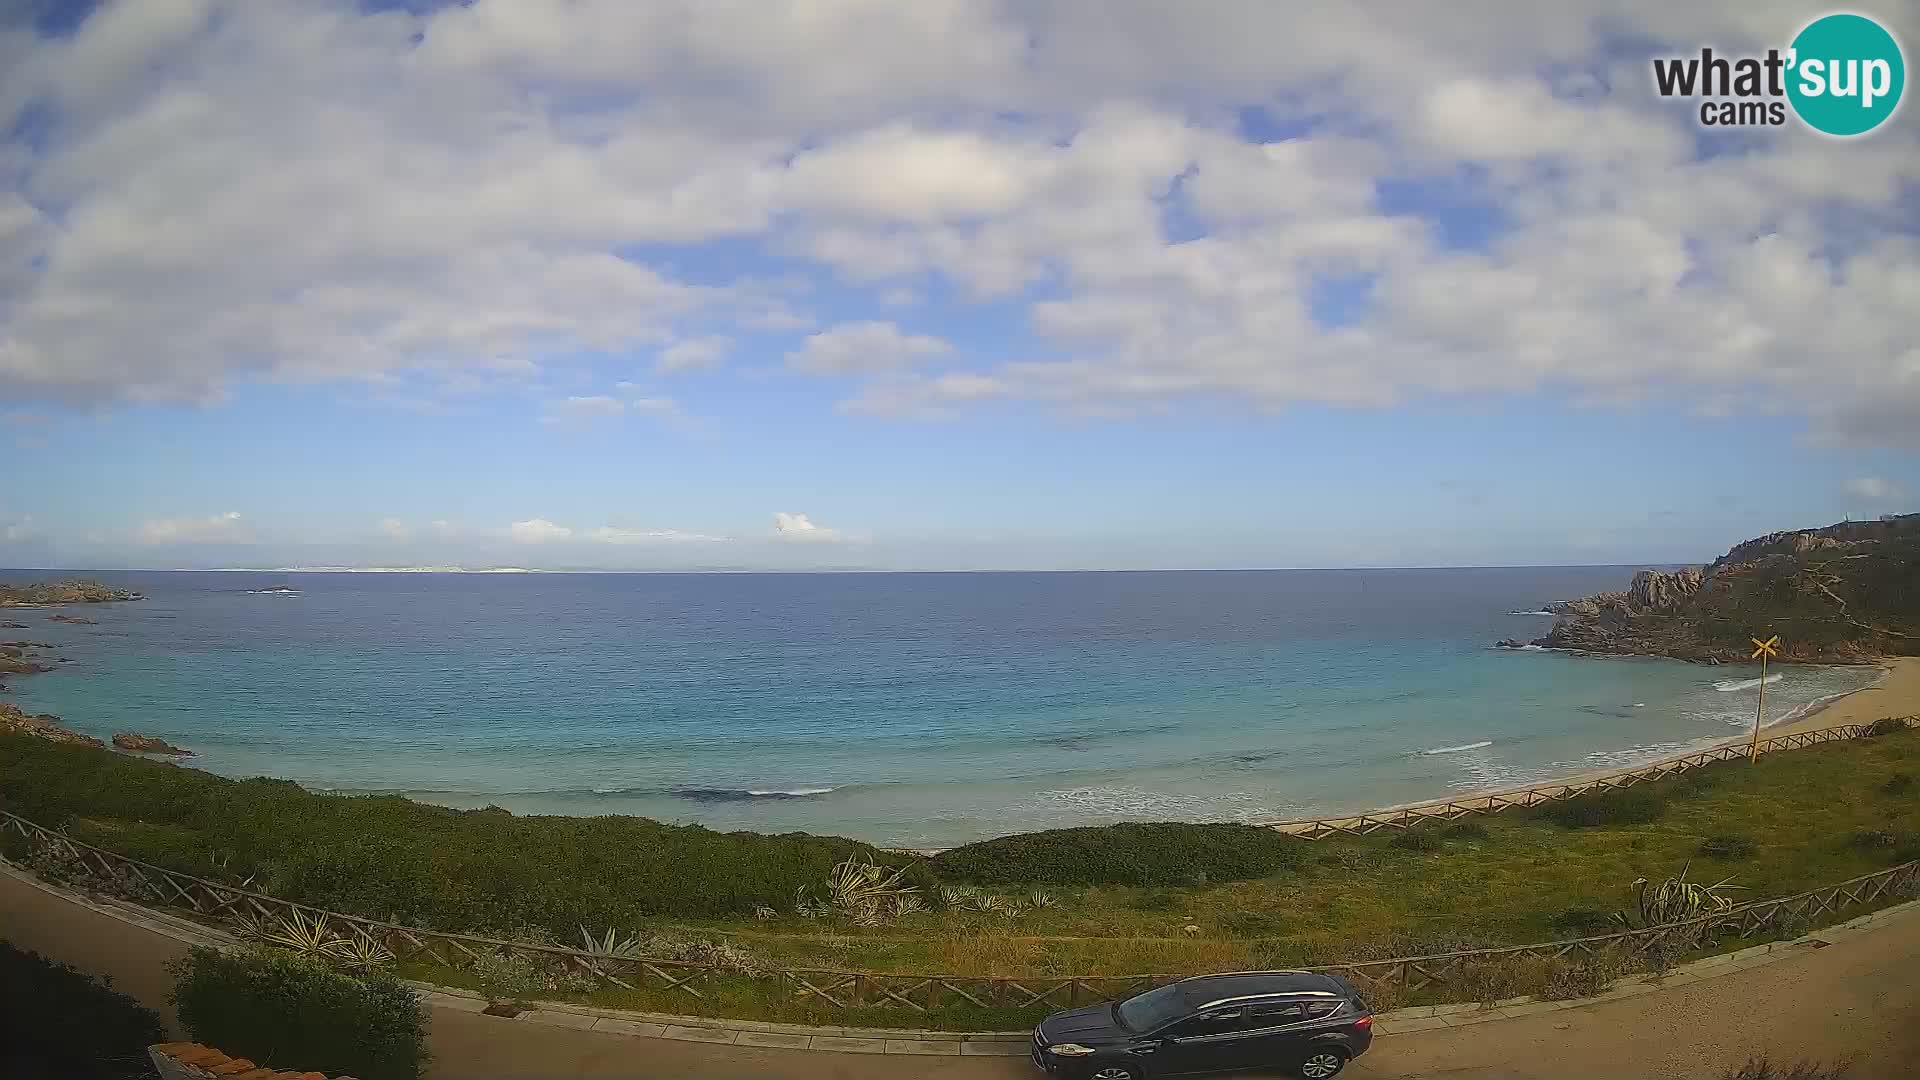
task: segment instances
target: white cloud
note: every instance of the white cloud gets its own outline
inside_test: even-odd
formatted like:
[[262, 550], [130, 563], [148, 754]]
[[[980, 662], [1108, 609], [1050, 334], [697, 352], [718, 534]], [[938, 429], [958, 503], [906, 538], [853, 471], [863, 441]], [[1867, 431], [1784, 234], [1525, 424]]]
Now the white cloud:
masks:
[[615, 545], [710, 543], [725, 542], [726, 538], [671, 529], [632, 529], [603, 526], [583, 532], [582, 538], [590, 542]]
[[1850, 498], [1874, 502], [1887, 502], [1904, 498], [1906, 493], [1903, 488], [1885, 479], [1872, 476], [1863, 476], [1848, 480], [1844, 486], [1846, 495]]
[[573, 535], [573, 530], [542, 518], [534, 518], [526, 520], [513, 522], [508, 529], [509, 538], [518, 543], [535, 544], [566, 540]]
[[667, 373], [711, 367], [725, 357], [733, 347], [732, 339], [722, 336], [705, 336], [677, 342], [661, 350], [655, 365], [657, 371]]
[[541, 418], [542, 422], [550, 425], [567, 424], [586, 424], [623, 415], [627, 412], [627, 404], [618, 399], [604, 395], [572, 396], [549, 403]]
[[952, 351], [951, 345], [936, 337], [904, 333], [893, 322], [864, 321], [842, 324], [807, 337], [799, 350], [788, 354], [788, 363], [794, 368], [816, 374], [840, 374], [889, 371], [925, 359], [946, 355]]
[[836, 530], [817, 525], [805, 513], [774, 512], [774, 537], [780, 541], [830, 543], [842, 540], [842, 534]]
[[152, 545], [184, 543], [250, 543], [255, 539], [252, 530], [238, 511], [229, 511], [205, 517], [183, 517], [149, 520], [142, 523], [136, 532], [141, 543]]
[[397, 541], [404, 541], [410, 538], [412, 534], [412, 528], [400, 519], [390, 517], [381, 520], [378, 524], [379, 531], [390, 539]]
[[[792, 331], [813, 325], [798, 296], [701, 249], [715, 240], [773, 252], [883, 308], [906, 294], [1000, 297], [1028, 315], [1039, 340], [1008, 358], [974, 355], [853, 313], [788, 356], [801, 370], [882, 377], [851, 391], [857, 407], [920, 413], [1020, 397], [1079, 412], [1145, 410], [1187, 399], [1371, 407], [1419, 396], [1555, 389], [1598, 401], [1673, 397], [1795, 412], [1831, 441], [1920, 445], [1920, 255], [1907, 194], [1920, 179], [1920, 139], [1910, 124], [1846, 143], [1771, 130], [1721, 156], [1695, 161], [1693, 114], [1650, 95], [1644, 59], [1619, 55], [1621, 40], [1734, 49], [1777, 45], [1807, 14], [1788, 2], [1447, 5], [1079, 0], [1017, 6], [953, 0], [719, 0], [698, 4], [476, 0], [422, 14], [292, 0], [105, 4], [69, 38], [0, 31], [0, 131], [33, 109], [35, 144], [0, 143], [0, 398], [12, 401], [216, 400], [238, 379], [524, 384], [561, 355], [651, 353], [661, 373], [714, 365], [735, 346], [706, 328]], [[1466, 205], [1499, 207], [1483, 238], [1450, 238], [1451, 211], [1384, 198], [1387, 182], [1437, 182]], [[1233, 110], [1260, 102], [1298, 137], [1256, 146], [1244, 139]], [[1329, 325], [1313, 299], [1329, 289], [1356, 293], [1350, 318]], [[558, 404], [556, 422], [636, 408]], [[918, 376], [901, 370], [936, 357], [971, 370]]]

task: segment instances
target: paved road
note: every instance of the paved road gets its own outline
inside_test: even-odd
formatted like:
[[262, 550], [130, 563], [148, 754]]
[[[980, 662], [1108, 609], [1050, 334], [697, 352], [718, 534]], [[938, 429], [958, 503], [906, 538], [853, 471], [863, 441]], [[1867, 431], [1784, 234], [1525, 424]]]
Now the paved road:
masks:
[[[1755, 1048], [1780, 1059], [1862, 1057], [1854, 1080], [1913, 1080], [1920, 1072], [1920, 914], [1915, 910], [1862, 934], [1775, 964], [1616, 1001], [1536, 1016], [1383, 1038], [1346, 1073], [1355, 1080], [1713, 1080]], [[1038, 1075], [1023, 1059], [877, 1056], [770, 1050], [633, 1038], [436, 1010], [432, 1018], [430, 1080], [1032, 1080]], [[103, 916], [0, 873], [0, 936], [115, 981], [115, 985], [170, 1016], [161, 962], [186, 950], [171, 938]]]
[[[1754, 969], [1626, 999], [1537, 1016], [1383, 1038], [1345, 1074], [1360, 1080], [1712, 1080], [1756, 1049], [1782, 1059], [1836, 1060], [1850, 1053], [1862, 1056], [1854, 1080], [1911, 1080], [1920, 1075], [1920, 912], [1912, 912], [1859, 936]], [[1032, 1080], [1040, 1074], [1022, 1059], [882, 1057], [787, 1051], [755, 1051], [501, 1023], [485, 1016], [436, 1014], [432, 1080], [590, 1080], [645, 1077], [651, 1080]]]

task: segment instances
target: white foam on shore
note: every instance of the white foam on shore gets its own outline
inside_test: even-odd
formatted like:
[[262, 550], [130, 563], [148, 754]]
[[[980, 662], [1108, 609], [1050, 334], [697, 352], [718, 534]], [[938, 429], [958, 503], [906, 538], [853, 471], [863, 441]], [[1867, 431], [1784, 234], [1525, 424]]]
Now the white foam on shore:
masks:
[[1785, 676], [1779, 672], [1764, 677], [1744, 680], [1725, 680], [1714, 683], [1713, 688], [1720, 692], [1734, 692], [1756, 688], [1762, 685], [1769, 685], [1782, 680]]
[[749, 796], [762, 797], [782, 796], [799, 797], [826, 794], [835, 791], [835, 787], [808, 787], [782, 790], [774, 789], [750, 789], [746, 792]]
[[1557, 613], [1544, 609], [1538, 609], [1534, 610], [1514, 611], [1507, 612], [1510, 616], [1552, 616]]
[[1468, 744], [1430, 749], [1422, 751], [1422, 755], [1427, 756], [1457, 753], [1489, 747], [1493, 745], [1492, 739]]

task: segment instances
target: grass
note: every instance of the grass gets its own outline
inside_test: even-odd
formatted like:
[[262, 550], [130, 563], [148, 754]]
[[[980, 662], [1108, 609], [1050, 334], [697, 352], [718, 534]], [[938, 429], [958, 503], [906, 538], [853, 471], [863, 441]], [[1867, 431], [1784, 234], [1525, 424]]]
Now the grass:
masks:
[[[1920, 732], [1904, 731], [1708, 767], [1597, 799], [1601, 811], [1564, 814], [1550, 807], [1432, 828], [1437, 850], [1407, 850], [1385, 835], [1306, 842], [1276, 835], [1280, 866], [1243, 881], [1221, 881], [1214, 856], [1174, 863], [1187, 878], [1207, 871], [1208, 885], [1140, 884], [1175, 875], [1161, 869], [1117, 883], [1063, 886], [1039, 852], [1089, 853], [1077, 873], [1112, 865], [1134, 837], [1177, 838], [1181, 828], [1066, 830], [1020, 844], [994, 842], [918, 869], [994, 881], [1015, 896], [1043, 884], [1060, 903], [1020, 912], [926, 911], [871, 929], [793, 916], [789, 896], [765, 900], [780, 913], [765, 921], [659, 898], [689, 896], [746, 872], [733, 861], [769, 860], [746, 881], [771, 884], [820, 875], [841, 851], [869, 850], [848, 840], [685, 831], [628, 819], [543, 819], [418, 807], [400, 800], [309, 796], [286, 784], [247, 785], [89, 750], [0, 740], [0, 797], [16, 812], [49, 824], [67, 823], [82, 840], [189, 870], [225, 853], [233, 867], [261, 865], [278, 888], [303, 887], [342, 865], [360, 882], [418, 882], [424, 897], [471, 895], [483, 917], [461, 928], [508, 925], [536, 904], [490, 906], [518, 890], [581, 906], [581, 923], [722, 939], [780, 966], [998, 976], [1168, 973], [1339, 962], [1549, 940], [1604, 932], [1633, 878], [1671, 876], [1716, 838], [1752, 838], [1753, 853], [1710, 877], [1733, 875], [1745, 899], [1790, 894], [1883, 868], [1899, 860], [1920, 830], [1920, 800], [1881, 795], [1890, 778], [1920, 771]], [[797, 997], [780, 981], [724, 976], [704, 1001], [682, 994], [607, 990], [588, 999], [608, 1006], [780, 1020], [985, 1030], [1018, 1026], [1033, 1012], [948, 1006], [929, 1016], [897, 1009], [865, 1010], [860, 1018]], [[389, 853], [382, 862], [354, 864], [335, 854], [348, 836]], [[649, 894], [657, 879], [626, 864], [664, 858], [677, 880], [666, 894]], [[172, 795], [148, 774], [197, 778], [192, 798]], [[1578, 984], [1579, 973], [1534, 972], [1523, 980]], [[312, 842], [321, 854], [298, 865], [272, 861], [294, 859]], [[553, 837], [564, 843], [565, 858], [535, 847]], [[435, 972], [432, 980], [468, 986], [456, 972]], [[570, 919], [554, 936], [577, 941], [568, 907]], [[256, 836], [255, 829], [286, 829], [285, 838]], [[379, 917], [386, 909], [337, 905]]]

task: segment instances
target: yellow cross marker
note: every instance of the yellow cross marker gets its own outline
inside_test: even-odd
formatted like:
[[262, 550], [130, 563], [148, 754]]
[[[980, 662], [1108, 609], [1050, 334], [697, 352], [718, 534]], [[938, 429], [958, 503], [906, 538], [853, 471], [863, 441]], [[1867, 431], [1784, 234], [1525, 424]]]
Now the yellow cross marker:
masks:
[[1766, 682], [1766, 669], [1768, 657], [1778, 657], [1779, 635], [1774, 635], [1764, 641], [1757, 638], [1750, 639], [1755, 647], [1750, 658], [1759, 659], [1762, 665], [1761, 678], [1758, 684], [1759, 695], [1752, 738], [1750, 745], [1750, 762], [1757, 759], [1757, 747], [1762, 720]]

